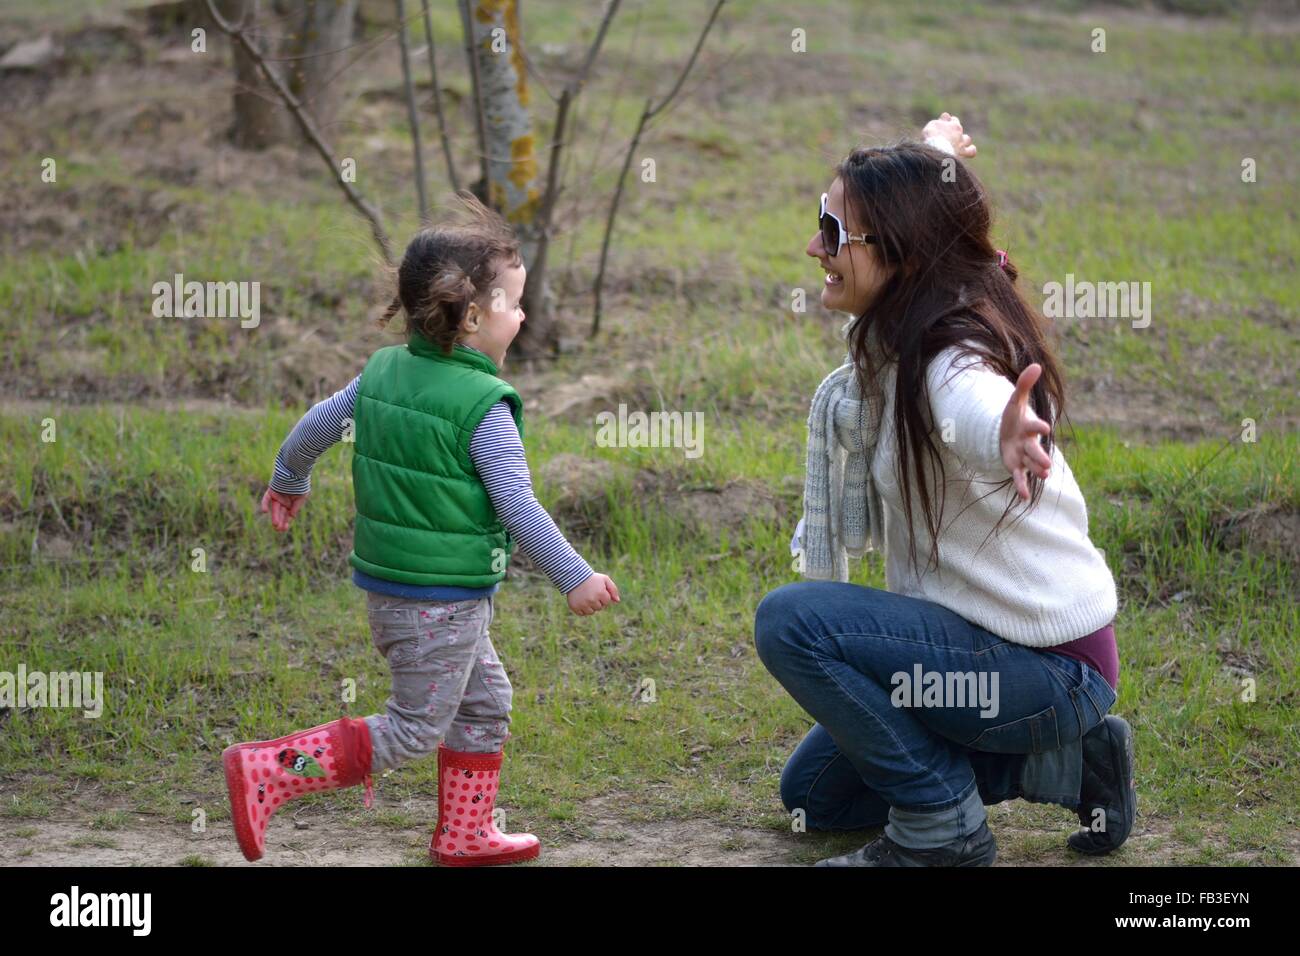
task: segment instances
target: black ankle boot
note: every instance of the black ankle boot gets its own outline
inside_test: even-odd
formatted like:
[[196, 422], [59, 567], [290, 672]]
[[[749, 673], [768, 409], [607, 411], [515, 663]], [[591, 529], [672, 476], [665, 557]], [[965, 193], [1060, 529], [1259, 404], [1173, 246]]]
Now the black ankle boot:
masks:
[[867, 867], [954, 867], [991, 866], [996, 858], [996, 842], [986, 823], [982, 823], [980, 828], [972, 835], [950, 844], [932, 849], [914, 849], [901, 846], [883, 834], [873, 842], [853, 853], [819, 861], [815, 866], [834, 867], [862, 866]]
[[[1083, 737], [1082, 743], [1083, 769], [1078, 816], [1084, 828], [1069, 836], [1068, 845], [1078, 852], [1091, 855], [1102, 855], [1117, 849], [1129, 836], [1135, 823], [1137, 798], [1134, 780], [1133, 733], [1128, 723], [1120, 717], [1107, 715], [1100, 724]], [[1094, 830], [1093, 826], [1103, 826], [1103, 830]]]

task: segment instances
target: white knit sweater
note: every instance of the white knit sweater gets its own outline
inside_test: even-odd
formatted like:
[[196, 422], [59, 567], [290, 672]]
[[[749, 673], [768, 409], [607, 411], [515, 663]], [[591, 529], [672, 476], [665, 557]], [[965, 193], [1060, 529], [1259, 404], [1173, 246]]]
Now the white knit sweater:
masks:
[[[908, 535], [896, 473], [897, 445], [893, 426], [894, 400], [893, 365], [882, 372], [885, 405], [871, 473], [885, 507], [886, 577], [888, 590], [940, 604], [1008, 641], [1043, 648], [1083, 637], [1113, 621], [1118, 606], [1115, 582], [1102, 554], [1089, 540], [1087, 513], [1083, 496], [1058, 446], [1053, 447], [1051, 469], [1038, 504], [1026, 513], [1011, 483], [999, 493], [993, 486], [1009, 476], [1000, 456], [999, 429], [1002, 415], [1015, 385], [985, 365], [972, 366], [973, 358], [954, 348], [935, 356], [927, 373], [933, 419], [940, 439], [946, 430], [951, 441], [936, 440], [943, 460], [946, 480], [937, 572], [926, 570], [932, 551], [917, 493], [912, 496], [918, 574], [908, 561]], [[1009, 501], [1017, 502], [999, 532], [990, 534]]]

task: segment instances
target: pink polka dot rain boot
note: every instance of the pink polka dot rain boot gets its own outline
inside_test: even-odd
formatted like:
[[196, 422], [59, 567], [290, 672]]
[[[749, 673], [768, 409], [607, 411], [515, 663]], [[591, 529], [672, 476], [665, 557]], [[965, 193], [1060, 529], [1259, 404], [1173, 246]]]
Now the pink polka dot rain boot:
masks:
[[341, 788], [365, 782], [365, 806], [372, 806], [371, 769], [372, 750], [369, 730], [363, 719], [342, 718], [338, 720], [274, 740], [234, 744], [223, 751], [223, 761], [236, 837], [246, 860], [255, 861], [263, 856], [266, 830], [271, 815], [283, 804], [303, 794]]
[[430, 856], [441, 865], [473, 866], [511, 863], [536, 858], [541, 850], [538, 839], [532, 834], [504, 834], [497, 829], [492, 818], [503, 755], [500, 751], [493, 753], [473, 753], [456, 751], [439, 745], [439, 817], [430, 848]]

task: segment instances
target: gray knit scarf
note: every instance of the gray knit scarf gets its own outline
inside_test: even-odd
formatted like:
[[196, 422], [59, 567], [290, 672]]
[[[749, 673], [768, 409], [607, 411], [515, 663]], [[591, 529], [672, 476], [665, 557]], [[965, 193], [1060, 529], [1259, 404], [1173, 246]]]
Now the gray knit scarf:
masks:
[[[852, 359], [846, 354], [845, 363], [825, 377], [813, 396], [808, 421], [807, 464], [804, 497], [804, 513], [791, 548], [803, 547], [802, 572], [807, 578], [848, 581], [848, 556], [861, 557], [867, 550], [883, 546], [883, 506], [870, 473], [875, 451], [883, 405], [883, 394], [864, 397], [859, 389]], [[841, 330], [845, 338], [857, 319], [850, 319]]]

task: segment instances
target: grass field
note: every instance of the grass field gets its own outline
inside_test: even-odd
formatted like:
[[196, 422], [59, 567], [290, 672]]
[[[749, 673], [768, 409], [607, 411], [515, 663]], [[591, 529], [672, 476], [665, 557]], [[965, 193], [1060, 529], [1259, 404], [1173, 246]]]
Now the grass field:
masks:
[[[810, 722], [755, 658], [752, 613], [763, 593], [792, 578], [787, 543], [799, 511], [806, 400], [839, 357], [837, 316], [790, 311], [796, 287], [815, 301], [819, 272], [802, 251], [832, 163], [853, 144], [908, 136], [943, 108], [958, 113], [981, 147], [975, 167], [999, 204], [999, 235], [1031, 292], [1066, 276], [1153, 284], [1152, 325], [1097, 319], [1058, 322], [1075, 427], [1063, 444], [1121, 593], [1119, 713], [1137, 730], [1139, 831], [1113, 859], [1080, 861], [1063, 846], [1074, 816], [1062, 808], [1006, 803], [990, 811], [1002, 863], [1291, 863], [1300, 862], [1300, 616], [1294, 596], [1300, 571], [1298, 171], [1300, 18], [1089, 6], [939, 2], [925, 5], [730, 3], [681, 101], [648, 136], [658, 182], [630, 184], [616, 236], [605, 331], [584, 344], [604, 206], [646, 90], [670, 82], [708, 5], [642, 2], [622, 13], [579, 111], [553, 267], [569, 345], [560, 358], [506, 369], [529, 403], [528, 446], [541, 497], [591, 562], [618, 582], [623, 603], [593, 618], [574, 618], [544, 576], [519, 562], [499, 594], [493, 635], [516, 689], [504, 799], [511, 824], [543, 836], [545, 860], [564, 863], [805, 862], [863, 843], [861, 835], [794, 834], [776, 793], [779, 768]], [[312, 497], [290, 535], [277, 535], [255, 511], [279, 443], [307, 404], [344, 385], [384, 339], [366, 321], [382, 298], [369, 239], [310, 154], [244, 154], [224, 144], [231, 78], [223, 53], [198, 63], [165, 55], [186, 39], [133, 29], [139, 52], [104, 41], [52, 77], [17, 77], [0, 149], [4, 350], [0, 426], [0, 669], [104, 671], [107, 702], [101, 720], [53, 709], [0, 710], [0, 862], [235, 863], [218, 755], [229, 741], [273, 736], [339, 716], [341, 681], [357, 680], [354, 717], [378, 711], [387, 695], [386, 668], [370, 646], [361, 594], [349, 583], [350, 453], [343, 445], [320, 461]], [[304, 800], [271, 824], [268, 863], [424, 863], [437, 773], [430, 760], [385, 775], [369, 812], [354, 791]], [[403, 242], [416, 223], [396, 56], [378, 53], [351, 68], [346, 121], [331, 132]], [[619, 404], [704, 412], [705, 454], [596, 447], [592, 413]], [[150, 286], [175, 274], [261, 281], [263, 321], [154, 319]], [[554, 88], [592, 28], [569, 4], [537, 0], [525, 21], [539, 71]], [[23, 2], [0, 16], [0, 49], [39, 30], [76, 31], [72, 10]], [[462, 171], [474, 165], [464, 102], [453, 124]], [[463, 61], [444, 54], [447, 90], [464, 101]], [[871, 559], [854, 579], [883, 587], [881, 563]], [[57, 184], [39, 181], [44, 156], [60, 160]], [[790, 51], [793, 28], [807, 31], [809, 54]], [[1107, 53], [1090, 52], [1093, 28], [1107, 30]], [[446, 191], [435, 149], [428, 149], [435, 189]], [[1257, 182], [1241, 181], [1245, 157], [1256, 160]]]

